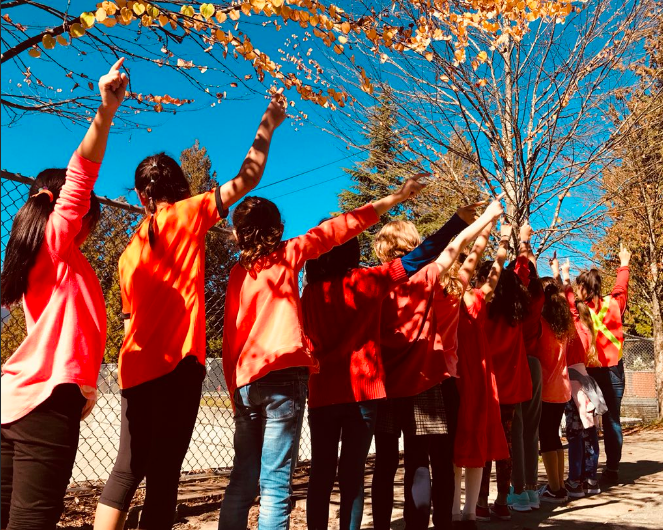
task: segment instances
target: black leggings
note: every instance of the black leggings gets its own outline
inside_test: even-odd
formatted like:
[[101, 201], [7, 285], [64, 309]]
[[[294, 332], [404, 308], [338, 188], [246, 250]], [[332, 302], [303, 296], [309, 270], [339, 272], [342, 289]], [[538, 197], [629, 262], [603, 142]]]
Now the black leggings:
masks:
[[559, 433], [560, 424], [565, 409], [566, 403], [554, 403], [542, 402], [542, 406], [541, 417], [539, 427], [540, 452], [543, 453], [559, 450], [563, 448]]
[[56, 387], [50, 397], [27, 415], [14, 422], [1, 426], [1, 510], [2, 528], [9, 530], [47, 530], [54, 529], [64, 509], [63, 500], [70, 480], [78, 445], [82, 410], [86, 401], [77, 384], [63, 384]]
[[200, 404], [202, 383], [206, 371], [194, 357], [186, 357], [172, 373], [122, 391], [120, 441], [117, 459], [100, 499], [100, 503], [124, 512], [128, 511], [133, 496], [142, 479], [146, 477], [146, 494], [139, 527], [153, 530], [170, 529], [174, 521], [180, 470], [190, 442]]

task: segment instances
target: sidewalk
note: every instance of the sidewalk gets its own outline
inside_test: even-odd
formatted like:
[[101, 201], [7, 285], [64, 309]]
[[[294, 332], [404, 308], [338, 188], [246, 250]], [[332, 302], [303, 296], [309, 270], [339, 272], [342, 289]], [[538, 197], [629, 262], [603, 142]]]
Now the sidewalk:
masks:
[[[563, 506], [553, 506], [543, 505], [541, 509], [530, 513], [515, 513], [509, 522], [478, 523], [482, 530], [526, 529], [541, 528], [560, 529], [599, 530], [663, 529], [663, 429], [632, 434], [625, 438], [623, 458], [620, 470], [621, 484], [604, 489], [602, 494], [582, 499], [574, 500]], [[176, 526], [175, 530], [216, 530], [218, 526], [218, 511], [188, 519]], [[403, 502], [403, 470], [401, 466], [396, 477], [395, 507], [392, 519], [392, 530], [404, 530], [402, 514]], [[295, 492], [300, 498], [292, 515], [291, 528], [298, 530], [305, 528], [305, 501], [301, 492]], [[366, 505], [362, 528], [372, 529], [370, 497], [370, 485], [373, 469], [370, 461], [366, 470]], [[330, 528], [338, 528], [337, 514], [340, 501], [337, 488], [333, 491], [330, 512]], [[251, 515], [251, 528], [255, 527], [258, 508], [254, 506]], [[544, 483], [545, 475], [542, 463], [540, 469], [540, 482]], [[493, 478], [491, 501], [496, 493]], [[601, 452], [603, 458], [603, 446]]]

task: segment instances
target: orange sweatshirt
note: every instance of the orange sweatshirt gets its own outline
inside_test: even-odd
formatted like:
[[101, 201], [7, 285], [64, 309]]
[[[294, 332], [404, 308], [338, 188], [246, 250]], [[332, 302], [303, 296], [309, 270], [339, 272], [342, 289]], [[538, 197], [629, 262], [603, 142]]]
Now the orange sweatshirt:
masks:
[[315, 258], [354, 237], [377, 222], [379, 218], [373, 206], [370, 204], [324, 222], [303, 235], [284, 242], [273, 253], [258, 260], [250, 272], [238, 264], [231, 271], [227, 291], [224, 322], [223, 351], [223, 369], [230, 396], [237, 389], [263, 377], [272, 371], [301, 366], [316, 368], [316, 363], [305, 345], [302, 327], [302, 313], [299, 293], [298, 276], [306, 261]]

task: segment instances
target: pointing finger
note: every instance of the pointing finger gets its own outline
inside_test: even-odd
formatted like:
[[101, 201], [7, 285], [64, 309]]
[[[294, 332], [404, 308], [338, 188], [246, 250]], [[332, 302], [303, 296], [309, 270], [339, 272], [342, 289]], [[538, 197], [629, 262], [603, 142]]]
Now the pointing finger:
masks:
[[116, 61], [111, 68], [111, 71], [119, 71], [125, 59], [126, 58], [122, 57]]

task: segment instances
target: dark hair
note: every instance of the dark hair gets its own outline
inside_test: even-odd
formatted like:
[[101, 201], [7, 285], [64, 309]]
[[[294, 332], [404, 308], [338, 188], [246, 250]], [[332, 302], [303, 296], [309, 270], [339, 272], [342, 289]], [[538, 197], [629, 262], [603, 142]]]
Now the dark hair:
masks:
[[330, 251], [320, 256], [316, 259], [308, 260], [305, 265], [305, 270], [307, 283], [311, 284], [329, 279], [343, 277], [351, 270], [359, 267], [361, 253], [359, 241], [356, 236], [341, 245], [333, 247]]
[[[27, 202], [18, 210], [14, 218], [10, 236], [6, 248], [4, 264], [1, 276], [1, 297], [3, 305], [9, 306], [21, 300], [27, 289], [28, 277], [43, 243], [45, 230], [48, 219], [54, 208], [66, 179], [66, 169], [52, 168], [41, 171], [29, 189]], [[100, 206], [95, 194], [91, 191], [90, 202], [90, 209], [86, 215], [90, 220], [90, 226], [92, 231], [100, 219]], [[43, 188], [52, 194], [52, 199], [48, 193], [39, 193]]]
[[553, 332], [558, 339], [562, 339], [567, 336], [571, 335], [575, 327], [572, 315], [569, 308], [566, 298], [560, 288], [559, 284], [552, 277], [545, 277], [540, 279], [544, 295], [544, 302], [542, 310], [542, 316], [550, 326]]
[[232, 220], [240, 253], [239, 263], [247, 270], [251, 270], [255, 262], [261, 257], [269, 255], [277, 249], [281, 243], [284, 228], [278, 208], [274, 203], [267, 199], [259, 197], [246, 197], [234, 210]]
[[156, 211], [157, 202], [167, 202], [171, 204], [191, 196], [189, 183], [180, 166], [174, 159], [162, 152], [145, 158], [137, 167], [135, 173], [135, 189], [145, 197], [147, 201], [146, 208], [150, 215], [149, 221], [148, 235], [150, 246], [154, 247], [156, 240], [155, 224], [153, 215]]
[[[530, 298], [530, 294], [513, 270], [506, 268], [501, 273], [492, 299], [489, 305], [488, 316], [494, 320], [501, 318], [505, 319], [510, 326], [514, 326], [523, 321], [529, 306]], [[481, 265], [477, 274], [477, 279], [487, 278], [494, 261], [487, 261]]]
[[597, 269], [593, 268], [588, 271], [584, 271], [580, 273], [576, 280], [576, 284], [584, 289], [587, 295], [586, 300], [590, 300], [596, 297], [601, 297], [602, 293], [602, 282], [600, 274]]

